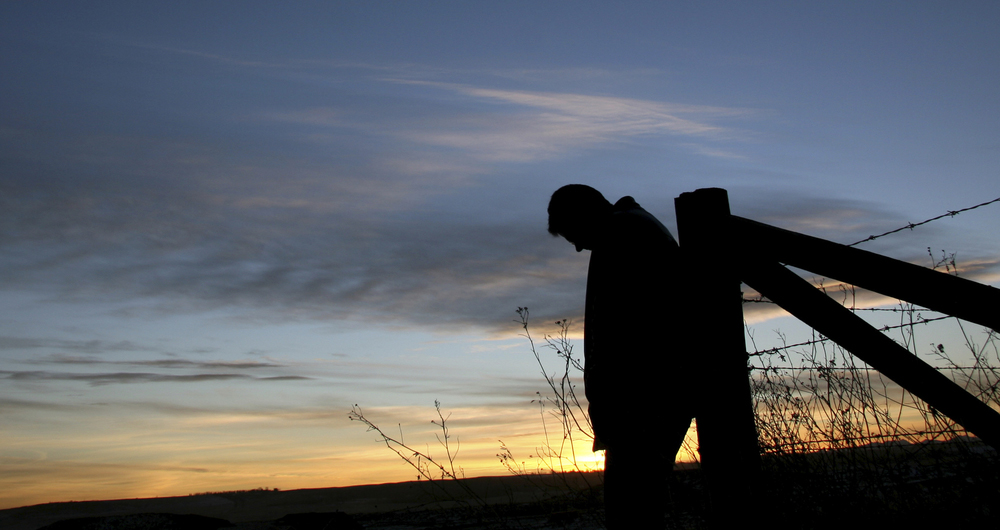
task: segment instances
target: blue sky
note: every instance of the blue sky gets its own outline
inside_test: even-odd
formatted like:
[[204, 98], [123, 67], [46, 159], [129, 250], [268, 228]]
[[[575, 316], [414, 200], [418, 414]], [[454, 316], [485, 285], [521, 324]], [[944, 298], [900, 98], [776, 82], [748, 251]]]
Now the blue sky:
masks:
[[[174, 2], [157, 6], [128, 2], [11, 2], [0, 5], [0, 257], [0, 456], [4, 506], [46, 501], [261, 487], [314, 487], [412, 478], [345, 415], [356, 402], [387, 424], [404, 423], [416, 439], [433, 418], [433, 400], [440, 399], [465, 437], [470, 474], [498, 474], [496, 439], [523, 440], [522, 452], [532, 452], [541, 428], [529, 402], [543, 385], [514, 323], [514, 308], [529, 305], [538, 323], [581, 316], [587, 257], [545, 232], [545, 208], [550, 192], [571, 181], [593, 185], [613, 200], [630, 194], [674, 230], [673, 197], [699, 187], [726, 187], [737, 214], [844, 243], [1000, 196], [1000, 107], [995, 94], [1000, 76], [1000, 6], [993, 2], [698, 3], [474, 2]], [[928, 265], [927, 249], [956, 253], [964, 275], [994, 285], [1000, 278], [999, 207], [991, 206], [864, 245], [867, 249]], [[796, 325], [753, 306], [747, 317], [764, 331]], [[670, 323], [655, 323], [650, 332], [671, 334]]]

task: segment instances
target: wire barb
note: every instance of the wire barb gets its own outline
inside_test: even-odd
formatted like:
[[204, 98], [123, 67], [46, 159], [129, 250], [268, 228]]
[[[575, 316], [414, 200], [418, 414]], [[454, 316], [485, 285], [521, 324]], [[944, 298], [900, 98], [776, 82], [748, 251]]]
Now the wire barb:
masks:
[[847, 245], [848, 246], [855, 246], [861, 243], [874, 240], [882, 237], [908, 229], [912, 230], [913, 228], [947, 217], [952, 218], [961, 213], [972, 210], [995, 203], [1000, 202], [1000, 196], [998, 198], [969, 207], [957, 210], [950, 210], [943, 214], [915, 223], [908, 223], [904, 226], [876, 235], [871, 235], [866, 238]]

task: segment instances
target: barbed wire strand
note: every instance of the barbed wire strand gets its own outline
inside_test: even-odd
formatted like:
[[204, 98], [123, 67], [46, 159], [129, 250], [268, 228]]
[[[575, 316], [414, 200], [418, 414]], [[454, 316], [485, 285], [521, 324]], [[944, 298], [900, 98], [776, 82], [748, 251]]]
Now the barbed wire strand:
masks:
[[[873, 240], [930, 223], [945, 218], [952, 218], [956, 215], [992, 204], [1000, 202], [1000, 196], [998, 198], [972, 206], [956, 210], [951, 210], [946, 213], [915, 223], [910, 223], [901, 227], [876, 235], [872, 235], [866, 238], [845, 246], [855, 246], [861, 243]], [[755, 356], [787, 350], [793, 347], [805, 346], [828, 341], [825, 337], [821, 339], [808, 341], [782, 347], [755, 351], [747, 355]], [[851, 311], [886, 311], [891, 312], [912, 311], [910, 309], [891, 308], [852, 308]], [[743, 303], [755, 303], [774, 304], [774, 302], [760, 296], [753, 298], [743, 298]], [[926, 323], [945, 319], [951, 317], [946, 316], [924, 319], [916, 323]], [[907, 326], [912, 324], [910, 324], [879, 328], [884, 331]], [[926, 309], [915, 308], [913, 311], [930, 311]]]
[[962, 213], [995, 203], [1000, 202], [1000, 196], [998, 198], [969, 207], [951, 211], [916, 223], [908, 223], [907, 225], [876, 235], [871, 235], [866, 238], [847, 245], [845, 246], [855, 246], [861, 243], [874, 240], [895, 233], [908, 229], [912, 230], [913, 228], [948, 217], [950, 218]]
[[[746, 353], [750, 357], [768, 354], [774, 354], [782, 351], [786, 351], [793, 348], [828, 342], [830, 339], [826, 337], [787, 345], [779, 347], [769, 348]], [[886, 325], [876, 329], [882, 331], [888, 331], [908, 327], [919, 324], [926, 324], [932, 322], [954, 318], [948, 315], [937, 317], [925, 318], [912, 322], [890, 326]]]

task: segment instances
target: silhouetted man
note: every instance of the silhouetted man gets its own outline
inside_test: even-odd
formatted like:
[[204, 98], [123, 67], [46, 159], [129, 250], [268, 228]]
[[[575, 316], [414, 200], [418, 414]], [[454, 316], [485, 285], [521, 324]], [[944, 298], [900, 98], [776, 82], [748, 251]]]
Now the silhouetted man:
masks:
[[584, 349], [585, 365], [585, 390], [595, 437], [594, 450], [605, 449], [605, 499], [607, 528], [662, 528], [668, 494], [667, 483], [677, 453], [694, 414], [686, 381], [690, 374], [683, 366], [687, 354], [680, 310], [674, 304], [682, 277], [678, 244], [666, 228], [631, 197], [625, 196], [612, 205], [600, 192], [588, 186], [575, 184], [562, 187], [552, 195], [548, 208], [550, 234], [564, 237], [579, 250], [591, 250], [587, 287]]

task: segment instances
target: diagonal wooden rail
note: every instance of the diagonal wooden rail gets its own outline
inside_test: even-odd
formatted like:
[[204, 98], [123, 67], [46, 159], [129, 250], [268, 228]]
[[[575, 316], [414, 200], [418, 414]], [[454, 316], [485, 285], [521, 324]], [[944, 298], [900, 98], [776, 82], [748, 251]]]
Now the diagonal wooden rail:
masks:
[[746, 283], [805, 323], [829, 338], [901, 386], [939, 410], [987, 443], [1000, 451], [1000, 414], [937, 370], [920, 359], [840, 304], [791, 271], [776, 262], [756, 262], [743, 267], [743, 278]]
[[741, 255], [767, 256], [779, 262], [925, 307], [1000, 331], [1000, 289], [863, 250], [786, 230], [736, 216], [730, 216], [730, 229], [739, 235], [737, 239], [741, 244]]

